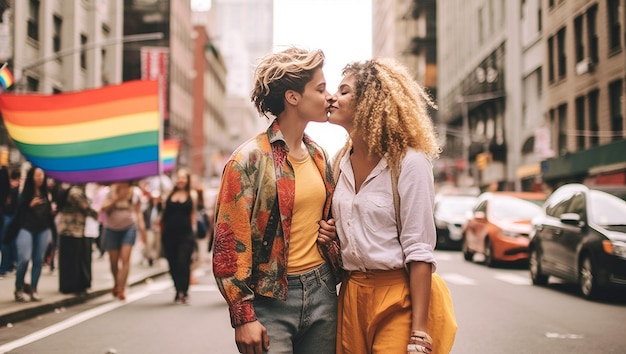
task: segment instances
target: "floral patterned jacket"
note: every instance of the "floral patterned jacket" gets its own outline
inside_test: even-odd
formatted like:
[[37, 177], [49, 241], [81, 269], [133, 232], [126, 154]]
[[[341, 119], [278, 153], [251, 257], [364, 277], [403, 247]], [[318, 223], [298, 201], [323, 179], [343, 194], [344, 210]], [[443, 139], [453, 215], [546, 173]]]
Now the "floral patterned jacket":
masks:
[[[264, 296], [285, 300], [287, 296], [287, 259], [289, 243], [292, 211], [295, 197], [295, 178], [293, 168], [287, 161], [288, 149], [276, 119], [266, 131], [251, 139], [232, 154], [224, 169], [216, 205], [214, 240], [213, 271], [219, 288], [229, 306], [232, 327], [257, 320], [252, 302], [256, 293]], [[326, 192], [326, 200], [323, 211], [323, 218], [328, 219], [334, 184], [326, 152], [305, 135], [304, 142], [324, 181]], [[265, 232], [275, 202], [278, 202], [280, 221], [275, 231], [266, 237]], [[320, 248], [322, 255], [326, 258], [324, 250]]]

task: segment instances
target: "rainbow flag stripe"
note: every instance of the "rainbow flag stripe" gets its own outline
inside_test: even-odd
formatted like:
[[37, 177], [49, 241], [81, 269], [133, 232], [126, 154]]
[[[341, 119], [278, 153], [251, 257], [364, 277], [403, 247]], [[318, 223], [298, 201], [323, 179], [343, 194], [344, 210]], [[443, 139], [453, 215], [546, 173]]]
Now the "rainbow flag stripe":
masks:
[[24, 157], [34, 165], [43, 169], [51, 177], [67, 183], [108, 182], [141, 178], [158, 174], [160, 120], [157, 81], [153, 80], [136, 81], [90, 90], [52, 95], [24, 95], [6, 94], [0, 95], [0, 109], [9, 134]]
[[161, 154], [162, 168], [163, 172], [168, 172], [173, 170], [175, 166], [178, 155], [179, 147], [180, 142], [175, 139], [167, 139], [163, 141], [161, 148]]
[[7, 89], [11, 86], [12, 86], [14, 82], [14, 78], [11, 72], [5, 63], [0, 70], [0, 85], [1, 85], [3, 89]]

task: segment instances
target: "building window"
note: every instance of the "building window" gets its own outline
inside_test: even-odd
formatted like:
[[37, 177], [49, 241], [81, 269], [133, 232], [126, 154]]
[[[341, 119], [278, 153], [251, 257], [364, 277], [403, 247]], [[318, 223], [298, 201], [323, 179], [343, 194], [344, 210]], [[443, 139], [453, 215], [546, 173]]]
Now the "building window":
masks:
[[583, 39], [583, 15], [577, 16], [574, 21], [575, 47], [576, 63], [582, 62], [585, 56], [585, 51]]
[[80, 36], [81, 44], [82, 50], [81, 48], [80, 57], [80, 64], [82, 69], [86, 69], [87, 67], [86, 51], [84, 48], [84, 47], [87, 43], [87, 37], [85, 34], [81, 34]]
[[549, 0], [548, 2], [548, 6], [550, 10], [551, 9], [553, 8], [555, 4], [554, 0]]
[[[58, 16], [55, 15], [53, 19], [54, 32], [53, 35], [53, 51], [58, 53], [61, 49], [61, 43], [62, 23], [62, 19]], [[60, 60], [60, 58], [57, 59]]]
[[577, 97], [575, 103], [576, 115], [576, 145], [577, 151], [583, 150], [585, 147], [585, 140], [587, 133], [585, 129], [585, 96]]
[[567, 74], [567, 66], [566, 68], [567, 60], [565, 44], [565, 26], [557, 32], [557, 45], [558, 67], [558, 73], [559, 79], [565, 78]]
[[543, 89], [543, 72], [542, 67], [539, 67], [536, 71], [537, 89], [537, 93], [539, 97], [542, 93]]
[[611, 52], [621, 49], [621, 40], [620, 36], [621, 32], [621, 26], [619, 18], [620, 10], [620, 0], [607, 0], [608, 29], [609, 39], [609, 49]]
[[597, 89], [592, 91], [588, 95], [588, 119], [590, 135], [590, 147], [599, 146], [599, 137], [598, 114], [598, 106], [599, 92]]
[[597, 4], [588, 9], [586, 14], [587, 18], [587, 24], [588, 46], [588, 54], [593, 63], [598, 63], [598, 46], [597, 23]]
[[39, 0], [29, 0], [29, 16], [27, 26], [27, 33], [28, 37], [38, 42], [39, 36], [39, 25], [38, 27], [39, 19], [39, 8], [40, 4]]
[[550, 83], [553, 83], [555, 78], [554, 57], [554, 36], [552, 36], [548, 38], [548, 49], [547, 47], [548, 55], [548, 79]]
[[567, 147], [567, 104], [563, 104], [558, 107], [558, 139], [557, 143], [559, 154], [562, 155], [566, 154], [568, 152]]
[[621, 140], [623, 136], [623, 127], [622, 104], [622, 84], [623, 86], [622, 80], [618, 80], [609, 84], [609, 106], [611, 118], [611, 128], [613, 135], [613, 140]]
[[27, 88], [28, 92], [38, 92], [39, 88], [39, 80], [35, 78], [29, 76], [28, 78], [27, 76]]

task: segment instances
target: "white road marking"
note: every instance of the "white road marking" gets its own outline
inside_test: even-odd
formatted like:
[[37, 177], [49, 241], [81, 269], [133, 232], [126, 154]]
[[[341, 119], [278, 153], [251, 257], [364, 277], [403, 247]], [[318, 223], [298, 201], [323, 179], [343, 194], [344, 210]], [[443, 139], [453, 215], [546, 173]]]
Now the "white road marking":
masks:
[[157, 282], [150, 284], [140, 291], [129, 293], [125, 301], [116, 301], [102, 305], [78, 314], [65, 320], [53, 325], [16, 340], [0, 346], [0, 353], [5, 353], [12, 350], [26, 345], [49, 336], [106, 313], [114, 310], [127, 304], [137, 301], [146, 297], [155, 292], [160, 291], [171, 286], [171, 282]]
[[516, 274], [508, 273], [499, 273], [494, 276], [497, 279], [510, 284], [517, 285], [530, 285], [533, 283], [532, 282], [529, 276], [521, 276]]
[[476, 282], [472, 279], [468, 277], [455, 273], [444, 273], [439, 275], [443, 278], [446, 282], [457, 285], [476, 285]]
[[568, 333], [562, 334], [563, 333], [546, 332], [545, 336], [548, 338], [553, 339], [583, 339], [584, 337], [583, 335], [577, 334], [572, 334]]

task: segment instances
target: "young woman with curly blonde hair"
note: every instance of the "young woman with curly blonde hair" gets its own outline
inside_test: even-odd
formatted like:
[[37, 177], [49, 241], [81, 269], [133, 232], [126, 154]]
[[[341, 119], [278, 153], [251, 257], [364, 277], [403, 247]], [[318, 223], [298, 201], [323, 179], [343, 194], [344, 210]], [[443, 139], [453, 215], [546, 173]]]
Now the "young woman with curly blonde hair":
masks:
[[235, 339], [239, 352], [250, 354], [273, 353], [334, 353], [335, 346], [337, 306], [336, 282], [327, 252], [316, 244], [319, 233], [334, 232], [334, 228], [320, 229], [319, 221], [328, 219], [334, 185], [326, 152], [303, 132], [309, 122], [326, 122], [329, 96], [323, 71], [324, 55], [320, 50], [309, 51], [296, 48], [290, 48], [263, 58], [257, 67], [251, 98], [260, 114], [272, 120], [268, 129], [240, 146], [231, 156], [225, 166], [216, 203], [215, 218], [213, 270], [219, 289], [229, 305], [231, 324], [235, 329]]
[[[337, 184], [333, 198], [332, 211], [340, 241], [343, 267], [348, 273], [342, 283], [339, 298], [337, 353], [431, 353], [432, 343], [427, 328], [432, 273], [436, 267], [434, 252], [436, 237], [433, 215], [434, 183], [431, 160], [437, 158], [440, 151], [429, 110], [433, 102], [402, 65], [391, 59], [377, 59], [352, 63], [343, 68], [343, 77], [338, 90], [331, 98], [329, 121], [345, 128], [349, 135], [348, 143], [338, 154], [333, 164]], [[401, 230], [397, 226], [392, 183], [397, 175], [397, 189], [401, 202], [398, 212], [402, 225]]]

